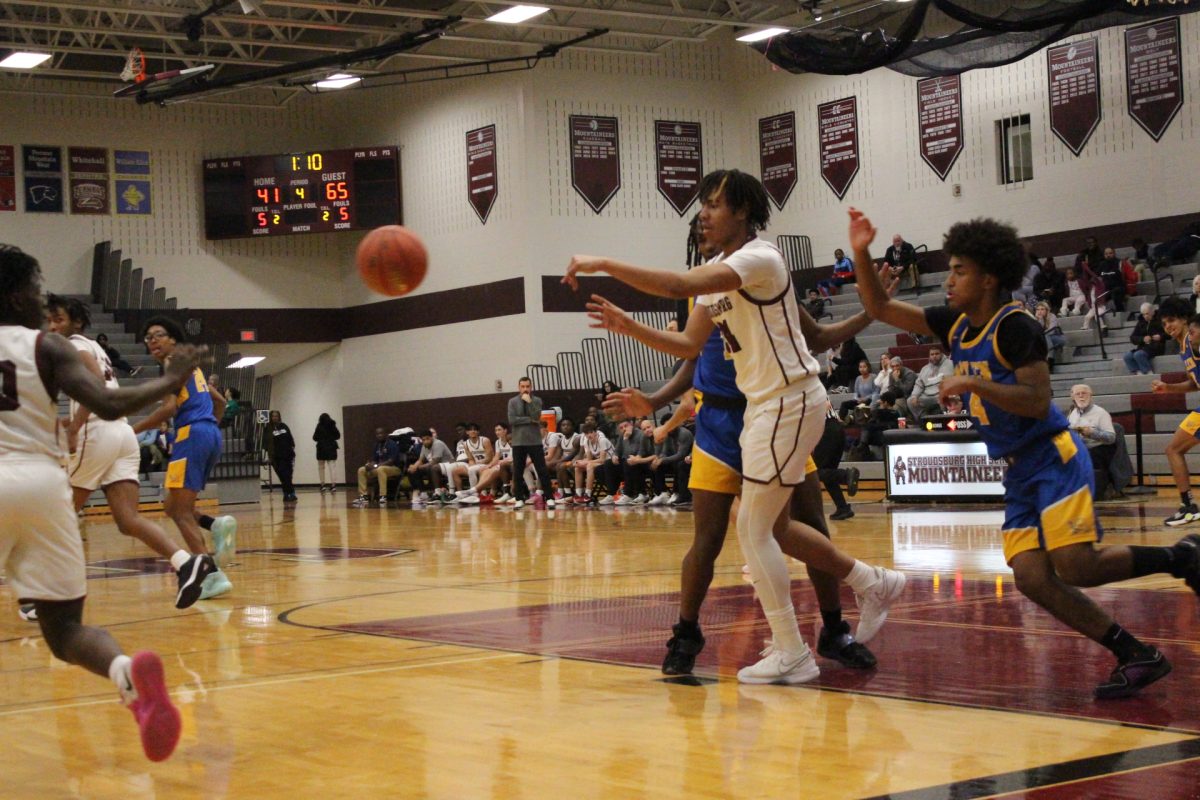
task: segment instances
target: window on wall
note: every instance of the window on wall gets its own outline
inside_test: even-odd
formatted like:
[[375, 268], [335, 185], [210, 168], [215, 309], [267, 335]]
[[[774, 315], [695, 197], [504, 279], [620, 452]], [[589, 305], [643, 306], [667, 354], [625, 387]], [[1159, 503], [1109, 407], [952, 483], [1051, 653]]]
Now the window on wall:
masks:
[[1025, 114], [1000, 119], [996, 123], [999, 183], [1004, 184], [1012, 184], [1031, 180], [1033, 176], [1033, 166], [1030, 115]]

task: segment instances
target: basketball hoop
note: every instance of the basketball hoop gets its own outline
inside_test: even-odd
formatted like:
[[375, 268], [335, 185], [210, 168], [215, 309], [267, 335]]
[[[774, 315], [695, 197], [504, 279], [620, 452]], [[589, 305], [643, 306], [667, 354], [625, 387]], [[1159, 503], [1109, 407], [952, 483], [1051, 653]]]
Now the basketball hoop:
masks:
[[145, 80], [146, 76], [146, 60], [143, 53], [140, 48], [134, 46], [127, 56], [126, 62], [124, 67], [120, 74], [121, 79], [125, 81], [139, 83]]

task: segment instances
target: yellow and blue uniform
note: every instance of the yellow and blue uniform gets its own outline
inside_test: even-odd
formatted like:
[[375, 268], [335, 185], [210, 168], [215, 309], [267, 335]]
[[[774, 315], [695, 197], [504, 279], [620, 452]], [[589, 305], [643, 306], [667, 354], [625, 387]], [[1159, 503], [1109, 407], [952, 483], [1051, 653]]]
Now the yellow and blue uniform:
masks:
[[175, 418], [176, 436], [167, 469], [165, 488], [170, 489], [182, 488], [197, 491], [204, 489], [209, 475], [219, 459], [222, 447], [222, 438], [206, 379], [202, 371], [197, 368], [177, 393]]
[[[1018, 553], [1035, 549], [1051, 550], [1072, 544], [1098, 541], [1102, 534], [1093, 509], [1094, 474], [1088, 450], [1078, 435], [1070, 431], [1066, 417], [1052, 404], [1044, 420], [1011, 413], [972, 393], [963, 393], [963, 402], [974, 420], [992, 458], [1005, 458], [1009, 463], [1005, 480], [1006, 515], [1003, 527], [1005, 557], [1009, 562]], [[978, 376], [993, 383], [1015, 385], [1017, 368], [1025, 363], [1013, 364], [1001, 350], [998, 333], [1001, 323], [1016, 313], [1029, 316], [1018, 303], [1005, 305], [978, 331], [969, 331], [969, 320], [960, 314], [944, 336], [957, 374]]]
[[[1200, 355], [1195, 352], [1189, 337], [1185, 337], [1183, 346], [1180, 353], [1180, 358], [1184, 363], [1187, 374], [1195, 386], [1200, 386]], [[1190, 412], [1180, 425], [1180, 429], [1195, 438], [1200, 439], [1200, 408]]]

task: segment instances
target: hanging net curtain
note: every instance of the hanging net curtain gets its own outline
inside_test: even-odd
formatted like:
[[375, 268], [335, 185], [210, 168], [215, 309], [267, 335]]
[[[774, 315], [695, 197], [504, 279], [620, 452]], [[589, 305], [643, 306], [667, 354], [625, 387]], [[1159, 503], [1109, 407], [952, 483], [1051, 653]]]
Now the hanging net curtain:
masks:
[[791, 72], [839, 75], [857, 74], [883, 66], [914, 77], [952, 76], [971, 69], [995, 67], [1015, 62], [1063, 38], [1108, 27], [1138, 23], [1199, 11], [1200, 4], [1142, 2], [1135, 6], [1128, 0], [1016, 0], [1007, 4], [985, 0], [915, 0], [910, 4], [885, 3], [846, 20], [855, 26], [821, 26], [777, 36], [753, 45], [774, 64]]

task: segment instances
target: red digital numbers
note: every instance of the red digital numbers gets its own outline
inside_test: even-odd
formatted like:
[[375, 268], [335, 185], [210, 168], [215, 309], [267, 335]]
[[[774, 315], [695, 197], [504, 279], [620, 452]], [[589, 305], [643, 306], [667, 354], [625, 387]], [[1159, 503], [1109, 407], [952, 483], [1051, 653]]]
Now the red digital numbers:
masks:
[[345, 181], [334, 182], [326, 183], [325, 188], [325, 192], [327, 200], [332, 200], [347, 199], [349, 194]]
[[278, 187], [272, 188], [260, 188], [256, 190], [257, 197], [265, 203], [275, 202], [276, 203], [280, 202], [280, 191]]

